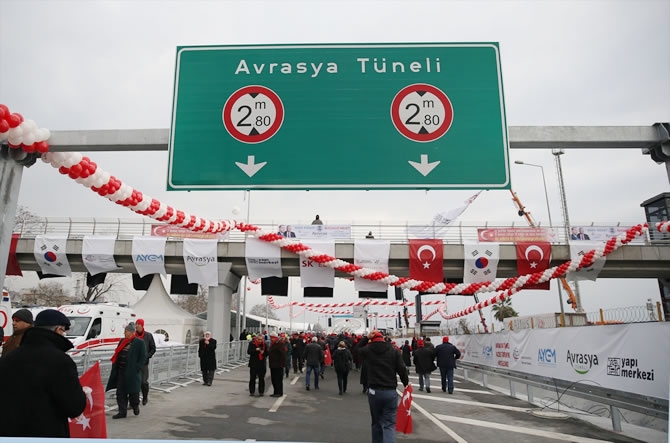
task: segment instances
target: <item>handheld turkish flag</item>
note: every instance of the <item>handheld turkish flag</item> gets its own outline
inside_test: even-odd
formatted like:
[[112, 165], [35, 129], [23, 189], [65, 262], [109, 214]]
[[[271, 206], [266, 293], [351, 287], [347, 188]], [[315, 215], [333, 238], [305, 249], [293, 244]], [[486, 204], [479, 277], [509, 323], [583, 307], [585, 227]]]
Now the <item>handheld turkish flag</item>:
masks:
[[399, 405], [397, 410], [396, 421], [396, 431], [406, 434], [411, 434], [413, 431], [413, 425], [411, 413], [411, 409], [413, 393], [413, 389], [411, 384], [408, 384], [405, 388]]
[[409, 239], [409, 276], [413, 279], [438, 283], [442, 283], [444, 278], [443, 263], [443, 242], [439, 239]]
[[105, 412], [105, 395], [100, 372], [99, 362], [97, 362], [80, 377], [80, 382], [86, 395], [87, 401], [85, 410], [80, 416], [69, 420], [70, 438], [107, 438]]
[[326, 346], [326, 348], [324, 352], [324, 363], [326, 366], [330, 366], [332, 363], [332, 357], [328, 346]]
[[[549, 266], [551, 258], [552, 248], [550, 243], [544, 242], [535, 242], [531, 243], [519, 243], [516, 245], [517, 259], [517, 270], [519, 275], [524, 275], [538, 272], [546, 270]], [[543, 283], [527, 286], [526, 289], [533, 289], [550, 290], [550, 281]]]

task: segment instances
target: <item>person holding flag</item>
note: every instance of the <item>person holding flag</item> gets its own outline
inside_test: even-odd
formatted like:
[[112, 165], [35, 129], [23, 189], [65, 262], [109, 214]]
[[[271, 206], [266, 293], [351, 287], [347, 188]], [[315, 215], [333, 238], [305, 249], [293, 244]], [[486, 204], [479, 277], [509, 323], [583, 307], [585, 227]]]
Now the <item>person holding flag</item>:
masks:
[[387, 443], [395, 441], [396, 423], [396, 415], [398, 408], [398, 397], [396, 392], [397, 384], [396, 373], [400, 378], [402, 383], [406, 388], [409, 383], [408, 372], [402, 359], [401, 352], [395, 349], [389, 342], [385, 341], [383, 334], [376, 330], [372, 330], [368, 337], [369, 343], [359, 351], [367, 370], [368, 400], [371, 417], [371, 423], [372, 443]]

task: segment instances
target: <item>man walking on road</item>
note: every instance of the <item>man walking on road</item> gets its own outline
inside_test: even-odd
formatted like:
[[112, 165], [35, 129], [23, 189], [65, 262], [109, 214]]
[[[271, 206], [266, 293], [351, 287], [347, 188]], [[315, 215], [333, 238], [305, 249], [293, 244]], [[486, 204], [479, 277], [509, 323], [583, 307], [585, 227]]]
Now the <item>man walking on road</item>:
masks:
[[400, 378], [405, 388], [409, 383], [407, 370], [402, 359], [401, 352], [394, 348], [390, 342], [386, 342], [381, 332], [374, 330], [368, 336], [369, 340], [368, 344], [360, 350], [361, 357], [367, 369], [368, 400], [372, 421], [371, 427], [372, 437], [372, 443], [395, 443], [395, 435], [396, 415], [398, 406], [397, 385], [396, 373]]
[[437, 361], [437, 365], [440, 370], [442, 392], [448, 391], [449, 394], [453, 394], [454, 388], [453, 378], [454, 370], [456, 367], [456, 362], [461, 356], [460, 351], [453, 345], [449, 342], [449, 338], [445, 336], [443, 339], [443, 343], [437, 346], [434, 351]]
[[314, 381], [315, 389], [319, 390], [319, 376], [321, 364], [324, 357], [322, 347], [317, 342], [317, 337], [312, 337], [311, 341], [312, 342], [305, 347], [306, 375], [306, 390], [310, 391], [310, 375], [312, 371], [314, 374]]

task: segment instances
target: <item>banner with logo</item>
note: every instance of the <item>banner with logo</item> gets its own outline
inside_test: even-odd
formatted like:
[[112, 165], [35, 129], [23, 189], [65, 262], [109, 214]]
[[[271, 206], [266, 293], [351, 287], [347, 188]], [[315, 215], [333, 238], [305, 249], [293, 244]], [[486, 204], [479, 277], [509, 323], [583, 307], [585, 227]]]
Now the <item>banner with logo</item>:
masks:
[[267, 277], [282, 277], [281, 260], [281, 249], [273, 244], [263, 241], [249, 235], [246, 240], [245, 249], [245, 258], [247, 269], [249, 279], [254, 280]]
[[162, 237], [134, 236], [132, 242], [132, 257], [134, 265], [140, 277], [151, 274], [158, 274], [167, 275], [165, 268], [165, 250], [166, 238]]
[[91, 276], [99, 274], [114, 271], [119, 269], [114, 258], [114, 251], [116, 240], [116, 236], [84, 236], [82, 246], [82, 261]]
[[278, 234], [288, 238], [313, 239], [351, 239], [351, 225], [287, 225], [278, 225]]
[[[613, 227], [614, 226], [604, 227], [586, 226], [582, 227], [578, 226], [572, 226], [570, 233], [570, 241], [606, 241], [613, 237], [617, 236], [629, 230], [631, 226], [623, 227], [619, 226]], [[645, 238], [643, 235], [635, 238], [630, 243], [645, 243]]]
[[[390, 241], [376, 240], [357, 239], [354, 243], [354, 264], [378, 271], [388, 273], [388, 263], [390, 251]], [[371, 281], [361, 278], [355, 278], [354, 285], [356, 291], [377, 292], [382, 292], [386, 293], [388, 288], [388, 284]]]
[[418, 280], [439, 283], [443, 282], [444, 277], [443, 264], [443, 244], [442, 240], [428, 239], [409, 239], [409, 274], [410, 278]]
[[216, 239], [197, 239], [185, 238], [183, 241], [183, 255], [186, 272], [189, 284], [196, 283], [208, 286], [218, 286], [217, 246], [218, 242]]
[[71, 276], [71, 270], [66, 252], [67, 239], [67, 235], [36, 235], [34, 243], [34, 253], [35, 259], [41, 270], [44, 274], [48, 274], [60, 276]]
[[99, 361], [97, 362], [80, 377], [80, 383], [86, 396], [86, 406], [82, 414], [73, 419], [69, 419], [70, 438], [99, 438], [103, 439], [107, 438], [105, 411], [105, 392], [102, 383]]
[[20, 234], [14, 233], [11, 238], [7, 264], [5, 276], [23, 276], [16, 254], [16, 250], [17, 244]]
[[498, 266], [500, 245], [497, 243], [464, 243], [464, 273], [463, 280], [465, 284], [480, 282], [485, 282], [495, 280]]
[[[525, 275], [546, 270], [549, 266], [551, 258], [552, 248], [550, 243], [540, 242], [534, 242], [530, 243], [516, 243], [517, 265], [517, 271], [518, 275]], [[550, 282], [548, 282], [528, 286], [524, 289], [529, 289], [550, 290]]]
[[159, 224], [151, 225], [151, 236], [156, 236], [172, 238], [188, 238], [211, 239], [224, 240], [228, 238], [229, 231], [219, 232], [220, 233], [197, 232], [178, 226]]
[[460, 349], [464, 361], [480, 365], [501, 368], [578, 383], [583, 383], [668, 400], [670, 356], [670, 342], [666, 340], [654, 340], [655, 345], [650, 347], [650, 337], [667, 337], [670, 333], [670, 323], [657, 322], [614, 325], [509, 331], [499, 333], [452, 336], [450, 341]]
[[[335, 269], [329, 267], [307, 259], [301, 259], [300, 264], [301, 287], [317, 287], [334, 288]], [[327, 240], [305, 239], [303, 243], [315, 250], [334, 257], [335, 255], [335, 245], [334, 240]]]
[[[606, 258], [602, 257], [601, 259], [595, 260], [591, 266], [585, 267], [566, 274], [566, 280], [573, 281], [588, 280], [595, 281], [598, 275], [603, 268], [606, 262]], [[596, 248], [603, 244], [598, 242], [579, 241], [571, 242], [570, 245], [570, 254], [571, 260], [579, 262], [587, 252]]]
[[509, 227], [511, 228], [477, 228], [479, 242], [519, 243], [526, 242], [548, 242], [550, 243], [558, 241], [558, 228], [527, 227], [517, 228]]

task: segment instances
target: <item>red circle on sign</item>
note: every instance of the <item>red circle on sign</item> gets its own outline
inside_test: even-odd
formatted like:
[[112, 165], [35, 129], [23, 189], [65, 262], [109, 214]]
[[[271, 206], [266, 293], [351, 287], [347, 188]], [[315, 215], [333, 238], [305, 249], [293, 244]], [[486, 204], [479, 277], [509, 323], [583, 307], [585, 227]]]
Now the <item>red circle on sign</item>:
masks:
[[[453, 108], [449, 99], [445, 93], [434, 86], [427, 84], [412, 84], [399, 91], [394, 98], [391, 105], [391, 115], [392, 121], [397, 130], [404, 136], [412, 141], [421, 142], [430, 142], [438, 139], [444, 135], [449, 129], [453, 121]], [[401, 103], [406, 97], [415, 92], [426, 92], [430, 93], [438, 99], [444, 108], [444, 118], [440, 125], [432, 132], [418, 133], [409, 130], [405, 123], [400, 116], [400, 107]]]
[[[283, 104], [277, 94], [268, 88], [258, 85], [251, 85], [239, 89], [232, 94], [225, 103], [222, 114], [224, 126], [230, 135], [237, 140], [246, 143], [259, 143], [267, 140], [277, 133], [283, 123], [284, 111]], [[253, 98], [255, 93], [257, 95], [261, 94], [267, 97], [275, 107], [275, 118], [268, 129], [264, 133], [250, 134], [246, 134], [238, 130], [232, 119], [233, 108], [236, 102], [246, 95], [251, 95]]]
[[0, 323], [0, 326], [4, 329], [5, 329], [8, 323], [8, 319], [9, 321], [7, 314], [3, 311], [5, 310], [0, 310], [0, 315], [1, 313], [3, 318]]

